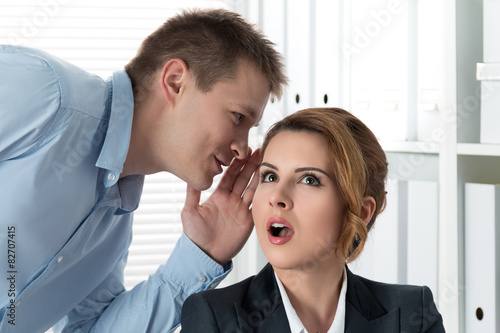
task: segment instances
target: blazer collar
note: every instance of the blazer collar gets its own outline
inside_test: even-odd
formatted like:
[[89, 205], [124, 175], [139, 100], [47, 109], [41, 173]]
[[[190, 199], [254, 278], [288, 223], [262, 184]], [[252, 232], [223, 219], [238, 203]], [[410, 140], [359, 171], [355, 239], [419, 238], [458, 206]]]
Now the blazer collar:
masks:
[[396, 308], [388, 311], [384, 308], [370, 290], [360, 278], [352, 273], [346, 265], [348, 281], [347, 285], [346, 306], [346, 310], [345, 333], [367, 332], [379, 333], [396, 332], [400, 332], [400, 309]]
[[288, 322], [277, 283], [276, 283], [272, 267], [269, 262], [254, 278], [250, 284], [248, 290], [246, 297], [240, 306], [236, 305], [236, 310], [240, 327], [238, 332], [262, 332], [285, 333], [290, 333]]
[[[290, 333], [288, 322], [277, 283], [276, 282], [271, 264], [267, 264], [255, 277], [250, 284], [246, 297], [241, 305], [236, 305], [236, 310], [240, 327], [238, 332], [259, 332]], [[371, 332], [375, 333], [400, 332], [400, 309], [396, 308], [388, 311], [384, 308], [361, 279], [350, 271], [346, 265], [347, 277], [346, 314], [345, 323], [345, 333]]]

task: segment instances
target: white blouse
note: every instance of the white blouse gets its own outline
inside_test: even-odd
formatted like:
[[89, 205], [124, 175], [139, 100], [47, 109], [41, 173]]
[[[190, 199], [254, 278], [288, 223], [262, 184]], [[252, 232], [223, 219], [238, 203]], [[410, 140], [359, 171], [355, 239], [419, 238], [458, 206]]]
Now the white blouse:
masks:
[[[284, 287], [278, 276], [274, 272], [279, 289], [283, 303], [290, 327], [291, 333], [309, 333], [304, 326], [301, 321], [291, 303]], [[347, 274], [344, 266], [343, 280], [334, 320], [332, 324], [327, 333], [343, 333], [345, 329], [345, 309], [347, 286]], [[315, 331], [310, 333], [316, 333]]]

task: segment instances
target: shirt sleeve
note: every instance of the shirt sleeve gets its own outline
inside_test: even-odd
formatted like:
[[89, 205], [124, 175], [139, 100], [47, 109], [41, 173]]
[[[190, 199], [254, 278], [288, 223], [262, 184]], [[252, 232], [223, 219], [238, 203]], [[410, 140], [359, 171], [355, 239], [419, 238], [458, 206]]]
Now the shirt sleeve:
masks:
[[0, 46], [0, 161], [8, 160], [28, 152], [43, 143], [44, 138], [60, 107], [61, 94], [57, 75], [45, 61], [37, 56], [21, 52], [14, 47]]
[[181, 308], [188, 295], [201, 291], [215, 288], [229, 273], [233, 267], [231, 262], [224, 267], [216, 263], [195, 245], [186, 235], [182, 234], [174, 250], [165, 265], [161, 266], [148, 280], [142, 282], [129, 291], [124, 291], [123, 283], [119, 282], [119, 275], [123, 273], [124, 265], [117, 265], [116, 271], [111, 274], [99, 287], [73, 310], [54, 328], [56, 332], [107, 332], [172, 332], [180, 323]]

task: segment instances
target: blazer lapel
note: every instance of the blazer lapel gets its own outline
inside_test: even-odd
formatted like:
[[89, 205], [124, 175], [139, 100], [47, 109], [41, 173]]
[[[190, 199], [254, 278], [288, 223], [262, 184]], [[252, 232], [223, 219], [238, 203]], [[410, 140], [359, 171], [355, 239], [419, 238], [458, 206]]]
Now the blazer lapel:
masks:
[[240, 306], [236, 304], [236, 312], [238, 317], [239, 327], [238, 332], [262, 332], [285, 333], [290, 333], [288, 322], [277, 283], [276, 283], [272, 267], [269, 263], [255, 276], [250, 285], [246, 297]]
[[400, 333], [400, 312], [399, 308], [395, 308], [390, 312], [376, 319], [370, 320], [365, 317], [354, 308], [351, 304], [347, 303], [346, 306], [346, 316], [345, 333], [357, 333], [361, 332], [380, 333], [389, 333], [391, 332]]
[[388, 312], [375, 297], [368, 288], [356, 275], [352, 274], [346, 265], [348, 279], [346, 301], [346, 310], [345, 333], [352, 333], [364, 332], [379, 333], [400, 332], [400, 308], [395, 308]]

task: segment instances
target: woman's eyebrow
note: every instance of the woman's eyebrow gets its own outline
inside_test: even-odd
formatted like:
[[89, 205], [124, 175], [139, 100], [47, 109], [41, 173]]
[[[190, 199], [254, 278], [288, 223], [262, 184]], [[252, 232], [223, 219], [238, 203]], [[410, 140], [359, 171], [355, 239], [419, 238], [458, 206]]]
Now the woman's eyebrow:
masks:
[[265, 162], [264, 161], [261, 165], [261, 166], [265, 166], [267, 167], [275, 170], [278, 171], [278, 168], [275, 166], [269, 163]]
[[[313, 167], [302, 167], [304, 168], [299, 168], [295, 169], [295, 172], [298, 173], [302, 172], [313, 171], [321, 173], [330, 178], [331, 178], [329, 174], [323, 170], [319, 168]], [[279, 171], [278, 167], [266, 162], [263, 162], [261, 165], [277, 171]]]
[[296, 174], [297, 173], [301, 172], [314, 171], [319, 172], [325, 175], [330, 178], [330, 177], [327, 172], [326, 172], [319, 168], [313, 167], [305, 167], [303, 168], [299, 168], [295, 169]]

